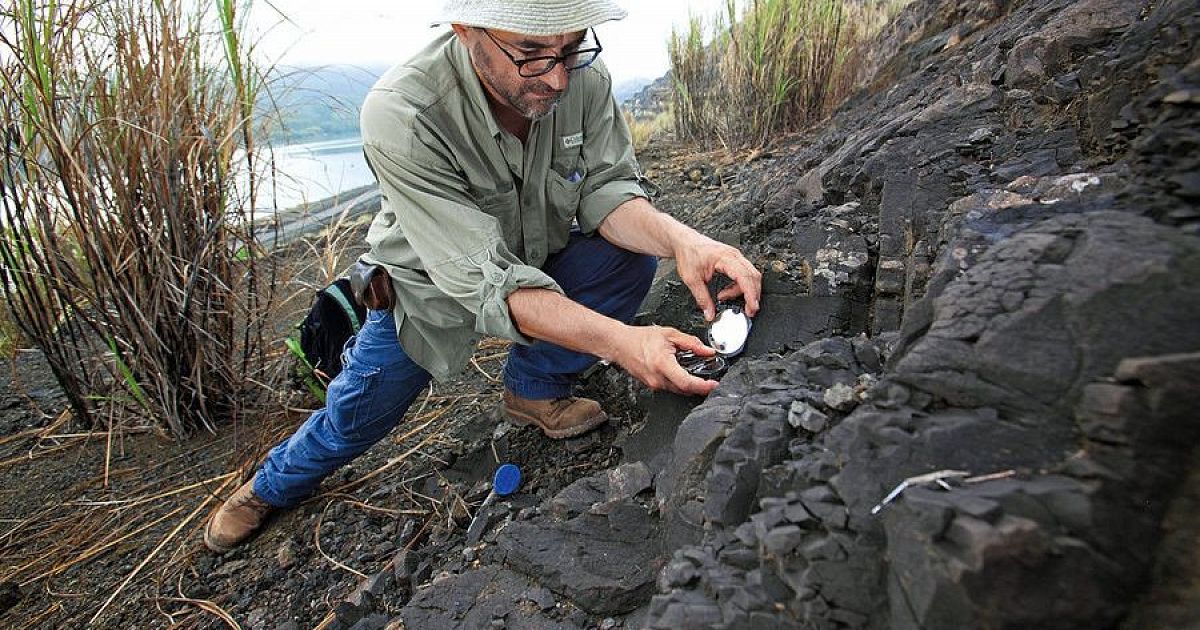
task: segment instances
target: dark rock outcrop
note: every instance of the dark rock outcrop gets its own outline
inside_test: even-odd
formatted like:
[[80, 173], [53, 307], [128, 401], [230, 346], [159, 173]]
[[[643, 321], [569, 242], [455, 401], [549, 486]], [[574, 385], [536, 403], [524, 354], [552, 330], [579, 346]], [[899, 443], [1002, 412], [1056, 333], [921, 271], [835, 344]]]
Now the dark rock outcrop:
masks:
[[[892, 358], [891, 368], [853, 412], [811, 441], [793, 440], [787, 460], [771, 472], [772, 490], [759, 496], [760, 511], [742, 525], [707, 506], [728, 501], [723, 487], [695, 485], [706, 526], [700, 544], [676, 552], [659, 582], [667, 594], [655, 597], [650, 627], [678, 627], [679, 620], [708, 619], [694, 627], [810, 627], [913, 628], [1018, 627], [1077, 628], [1110, 627], [1128, 612], [1131, 596], [1145, 584], [1161, 519], [1200, 437], [1192, 411], [1199, 400], [1195, 372], [1200, 353], [1170, 354], [1166, 348], [1200, 348], [1200, 328], [1176, 319], [1200, 307], [1200, 240], [1125, 212], [1064, 215], [1038, 223], [1001, 242], [936, 299], [928, 332]], [[945, 489], [915, 485], [875, 515], [871, 509], [906, 477], [951, 468], [977, 477]], [[741, 399], [743, 408], [770, 407], [785, 413], [774, 392]], [[989, 359], [989, 344], [1019, 357], [1030, 350], [1045, 362], [1023, 368], [1004, 353]], [[684, 421], [689, 424], [722, 406], [711, 400]], [[705, 476], [707, 482], [727, 474], [715, 457]], [[725, 432], [732, 437], [753, 421], [744, 418]], [[1006, 308], [988, 309], [1012, 295]]]
[[[723, 402], [719, 392], [685, 420], [684, 446], [705, 456], [677, 462], [679, 479], [663, 506], [664, 521], [688, 523], [695, 542], [672, 553], [647, 619], [650, 628], [1110, 628], [1131, 614], [1150, 620], [1153, 597], [1135, 605], [1149, 582], [1164, 516], [1193, 465], [1200, 429], [1192, 411], [1200, 401], [1194, 365], [1200, 358], [1200, 257], [1196, 197], [1191, 191], [1200, 118], [1200, 65], [1187, 35], [1200, 28], [1200, 6], [1187, 2], [1129, 3], [1111, 0], [962, 3], [947, 0], [914, 3], [908, 16], [906, 43], [881, 70], [877, 90], [846, 107], [806, 148], [784, 159], [790, 175], [756, 187], [743, 200], [746, 232], [773, 225], [769, 254], [807, 270], [808, 295], [829, 294], [830, 279], [842, 285], [841, 298], [869, 303], [871, 332], [899, 331], [887, 367], [852, 410], [815, 406], [808, 381], [786, 371], [791, 357], [743, 365], [745, 372], [789, 374], [774, 389]], [[752, 466], [758, 508], [743, 522], [727, 512], [729, 479], [744, 479], [715, 454], [764, 418], [789, 416], [800, 429], [782, 457], [766, 448]], [[959, 471], [940, 484], [919, 477], [934, 471]], [[881, 500], [908, 478], [918, 478], [884, 506]], [[792, 249], [778, 248], [784, 231], [795, 234]]]

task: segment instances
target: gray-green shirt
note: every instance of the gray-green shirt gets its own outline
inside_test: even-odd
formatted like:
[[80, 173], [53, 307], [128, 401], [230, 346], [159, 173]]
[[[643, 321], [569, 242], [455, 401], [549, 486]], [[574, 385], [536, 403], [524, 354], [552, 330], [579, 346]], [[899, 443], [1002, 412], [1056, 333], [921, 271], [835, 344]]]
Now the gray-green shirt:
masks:
[[483, 334], [531, 343], [514, 325], [505, 300], [514, 290], [527, 287], [562, 290], [539, 266], [565, 246], [574, 220], [585, 234], [591, 234], [611, 211], [629, 199], [644, 195], [629, 133], [612, 95], [610, 78], [601, 63], [571, 73], [567, 89], [554, 112], [533, 122], [525, 145], [496, 124], [465, 48], [452, 33], [445, 34], [408, 62], [393, 68], [375, 84], [363, 105], [361, 121], [366, 157], [381, 186], [384, 201], [366, 236], [371, 249], [363, 260], [388, 268], [397, 296], [395, 316], [400, 343], [411, 358], [440, 380], [463, 370]]

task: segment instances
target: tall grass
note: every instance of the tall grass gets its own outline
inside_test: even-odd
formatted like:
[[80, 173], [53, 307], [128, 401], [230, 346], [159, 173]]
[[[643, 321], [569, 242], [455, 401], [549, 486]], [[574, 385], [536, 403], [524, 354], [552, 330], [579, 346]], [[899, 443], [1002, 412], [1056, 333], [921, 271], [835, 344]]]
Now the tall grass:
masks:
[[668, 43], [674, 85], [673, 101], [677, 137], [709, 147], [762, 146], [778, 133], [801, 129], [828, 115], [859, 83], [860, 49], [907, 1], [870, 2], [858, 0], [726, 0], [724, 11], [712, 18], [707, 35], [702, 18], [693, 16], [685, 30], [673, 32]]
[[673, 125], [671, 112], [661, 112], [656, 115], [647, 117], [636, 117], [628, 112], [624, 112], [623, 116], [629, 129], [631, 138], [635, 151], [642, 151], [654, 139], [671, 132]]
[[273, 263], [256, 246], [251, 231], [256, 194], [254, 110], [258, 75], [242, 37], [241, 5], [232, 0], [58, 0], [15, 0], [0, 12], [0, 147], [0, 289], [25, 338], [43, 351], [78, 417], [98, 425], [98, 418], [155, 426], [181, 437], [238, 413], [263, 370], [265, 317], [274, 301]]

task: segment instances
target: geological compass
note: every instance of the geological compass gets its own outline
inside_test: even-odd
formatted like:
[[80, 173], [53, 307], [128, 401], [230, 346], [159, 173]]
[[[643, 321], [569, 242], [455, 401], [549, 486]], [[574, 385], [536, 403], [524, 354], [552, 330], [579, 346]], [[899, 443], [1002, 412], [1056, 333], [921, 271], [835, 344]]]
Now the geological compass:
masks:
[[720, 310], [708, 328], [706, 334], [708, 345], [717, 351], [713, 357], [701, 357], [690, 351], [681, 351], [676, 353], [676, 359], [685, 370], [694, 375], [703, 378], [716, 378], [722, 375], [728, 367], [728, 359], [737, 356], [744, 350], [752, 325], [752, 321], [739, 306], [731, 306]]

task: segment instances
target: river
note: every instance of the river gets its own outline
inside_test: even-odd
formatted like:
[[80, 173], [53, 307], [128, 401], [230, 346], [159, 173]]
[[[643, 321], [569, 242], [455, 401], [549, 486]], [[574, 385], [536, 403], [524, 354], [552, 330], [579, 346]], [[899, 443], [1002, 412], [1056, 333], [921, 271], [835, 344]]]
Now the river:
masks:
[[[352, 137], [333, 140], [287, 145], [273, 149], [274, 167], [276, 177], [273, 191], [269, 177], [263, 179], [256, 206], [261, 210], [269, 211], [273, 209], [286, 210], [332, 197], [342, 192], [375, 183], [375, 179], [363, 158], [361, 137]], [[264, 153], [259, 165], [265, 165], [271, 153]]]

